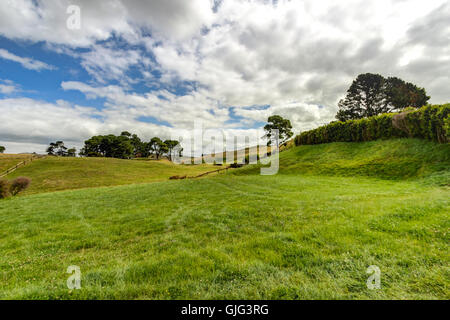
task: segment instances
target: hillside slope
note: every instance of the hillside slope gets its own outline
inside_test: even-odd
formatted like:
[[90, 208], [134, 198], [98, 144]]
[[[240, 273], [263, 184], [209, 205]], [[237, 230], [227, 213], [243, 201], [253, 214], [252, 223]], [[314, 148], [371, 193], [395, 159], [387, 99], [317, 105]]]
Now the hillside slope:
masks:
[[177, 175], [197, 175], [204, 172], [216, 169], [217, 168], [209, 165], [177, 165], [173, 164], [168, 161], [147, 161], [127, 160], [107, 158], [69, 158], [47, 157], [22, 168], [7, 176], [8, 180], [20, 176], [25, 176], [32, 179], [32, 183], [30, 187], [24, 194], [58, 191], [62, 190], [119, 185], [138, 183], [143, 183], [167, 180], [170, 176]]
[[[307, 174], [341, 176], [368, 176], [386, 179], [401, 179], [424, 178], [428, 181], [440, 184], [450, 184], [450, 144], [440, 144], [424, 140], [404, 139], [380, 140], [360, 143], [354, 142], [347, 143], [343, 142], [315, 145], [309, 145], [294, 147], [280, 154], [280, 174]], [[259, 173], [259, 166], [255, 165], [245, 167], [234, 172], [240, 175], [244, 174]]]
[[31, 155], [27, 154], [0, 154], [0, 173], [2, 173], [7, 170], [13, 167], [17, 164], [27, 159], [31, 159]]

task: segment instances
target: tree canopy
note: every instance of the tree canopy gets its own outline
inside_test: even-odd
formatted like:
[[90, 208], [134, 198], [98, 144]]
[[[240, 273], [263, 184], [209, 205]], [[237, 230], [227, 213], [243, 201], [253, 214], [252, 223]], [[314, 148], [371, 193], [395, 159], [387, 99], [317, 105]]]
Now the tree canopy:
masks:
[[161, 156], [162, 155], [168, 152], [168, 146], [160, 139], [161, 138], [155, 137], [150, 140], [150, 150], [156, 157], [156, 159], [159, 159]]
[[160, 159], [163, 155], [167, 155], [171, 161], [172, 160], [175, 150], [178, 150], [180, 143], [175, 140], [167, 140], [163, 141], [158, 137], [154, 137], [148, 142], [142, 141], [138, 136], [127, 131], [123, 131], [118, 137], [112, 134], [108, 135], [104, 135], [94, 136], [85, 141], [85, 145], [80, 152], [80, 155], [90, 157], [110, 157], [126, 159], [144, 157], [148, 157], [153, 155], [156, 159]]
[[180, 142], [176, 140], [165, 140], [164, 143], [167, 147], [167, 153], [170, 161], [172, 161], [175, 154], [177, 152], [180, 147]]
[[0, 153], [4, 153], [6, 149], [4, 146], [0, 146]]
[[358, 76], [353, 82], [347, 92], [346, 97], [339, 102], [339, 110], [336, 116], [339, 121], [344, 121], [374, 116], [379, 114], [399, 111], [407, 107], [412, 107], [419, 108], [427, 104], [430, 97], [426, 95], [425, 89], [417, 87], [415, 84], [405, 82], [401, 79], [394, 77], [385, 78], [378, 74], [365, 73]]
[[131, 143], [129, 138], [125, 135], [116, 136], [111, 134], [109, 135], [102, 135], [94, 136], [89, 139], [85, 141], [85, 146], [80, 150], [80, 155], [90, 157], [104, 157], [121, 158], [125, 159], [131, 157], [133, 152], [133, 147]]
[[[268, 124], [265, 125], [264, 129], [266, 133], [265, 136], [268, 140], [268, 144], [269, 146], [275, 139], [278, 147], [281, 144], [285, 143], [287, 140], [293, 136], [292, 126], [290, 120], [284, 118], [278, 115], [273, 115], [268, 118]], [[276, 130], [278, 130], [278, 140], [276, 134]]]
[[76, 150], [75, 148], [71, 148], [69, 149], [65, 146], [63, 141], [58, 141], [50, 143], [50, 144], [46, 151], [48, 155], [52, 155], [66, 157], [75, 157], [76, 155]]

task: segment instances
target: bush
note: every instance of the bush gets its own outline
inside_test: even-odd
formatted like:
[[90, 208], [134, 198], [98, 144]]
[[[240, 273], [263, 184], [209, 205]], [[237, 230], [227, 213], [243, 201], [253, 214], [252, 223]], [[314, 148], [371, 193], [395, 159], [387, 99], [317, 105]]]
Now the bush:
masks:
[[12, 181], [12, 182], [10, 185], [10, 193], [14, 196], [28, 188], [31, 182], [31, 181], [29, 178], [25, 177], [19, 177]]
[[9, 198], [7, 197], [11, 196], [10, 189], [10, 185], [8, 181], [4, 179], [1, 179], [0, 182], [0, 199]]
[[404, 113], [398, 114], [394, 113], [382, 114], [377, 116], [355, 120], [351, 120], [344, 122], [337, 121], [310, 131], [304, 132], [295, 137], [295, 145], [306, 145], [327, 143], [334, 142], [356, 142], [405, 137], [410, 137], [426, 139], [436, 141], [442, 143], [450, 142], [450, 104], [443, 105], [426, 106], [414, 111], [408, 110]]

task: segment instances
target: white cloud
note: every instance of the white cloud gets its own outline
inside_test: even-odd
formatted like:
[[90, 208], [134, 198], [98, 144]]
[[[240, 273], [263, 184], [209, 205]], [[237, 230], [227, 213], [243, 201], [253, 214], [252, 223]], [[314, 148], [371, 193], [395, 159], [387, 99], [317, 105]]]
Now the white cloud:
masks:
[[[93, 108], [74, 105], [64, 101], [58, 101], [54, 104], [27, 98], [0, 99], [0, 122], [4, 125], [0, 126], [0, 140], [9, 152], [33, 152], [44, 153], [49, 142], [63, 140], [68, 146], [82, 147], [83, 141], [94, 135], [103, 134], [118, 134], [126, 130], [137, 134], [145, 141], [149, 141], [153, 136], [158, 136], [164, 139], [170, 138], [180, 132], [180, 128], [193, 129], [193, 120], [205, 118], [204, 125], [206, 126], [215, 124], [214, 118], [227, 117], [219, 113], [215, 115], [205, 113], [199, 116], [198, 110], [194, 110], [197, 114], [190, 117], [188, 113], [177, 109], [187, 108], [192, 100], [184, 101], [176, 101], [176, 97], [166, 93], [166, 97], [173, 99], [167, 105], [175, 105], [173, 109], [168, 111], [169, 115], [160, 113], [158, 108], [146, 108], [144, 101], [135, 96], [128, 96], [116, 88], [93, 88], [77, 83], [66, 83], [64, 88], [77, 87], [97, 96], [112, 97], [120, 97], [123, 102], [134, 103], [134, 105], [109, 105], [100, 112]], [[171, 127], [145, 122], [137, 120], [142, 116], [162, 116], [161, 120], [167, 119], [171, 116], [180, 119], [185, 118], [184, 123], [180, 122], [181, 126]], [[146, 97], [147, 103], [156, 97]], [[190, 150], [187, 145], [185, 150]]]
[[[154, 0], [150, 1], [136, 0], [121, 1], [117, 0], [94, 1], [86, 0], [35, 1], [29, 0], [14, 0], [0, 3], [0, 33], [9, 38], [24, 39], [35, 41], [47, 41], [53, 43], [67, 45], [73, 47], [88, 47], [99, 41], [108, 39], [113, 33], [127, 38], [128, 41], [135, 41], [140, 33], [136, 27], [149, 29], [155, 36], [167, 38], [185, 39], [200, 32], [201, 28], [212, 20], [212, 10], [209, 0]], [[72, 30], [67, 28], [67, 20], [70, 16], [67, 12], [68, 5], [78, 5], [81, 10], [81, 30]]]
[[9, 52], [9, 51], [0, 48], [0, 58], [1, 58], [19, 63], [25, 68], [32, 70], [39, 71], [46, 69], [50, 70], [54, 69], [54, 67], [43, 62], [29, 58], [25, 57], [21, 57]]
[[6, 141], [41, 143], [47, 143], [51, 140], [59, 139], [77, 141], [82, 137], [88, 136], [94, 134], [101, 121], [91, 117], [99, 114], [95, 109], [71, 105], [63, 101], [59, 101], [55, 104], [35, 100], [27, 98], [10, 98], [0, 100], [0, 120], [2, 124], [0, 128], [0, 139]]
[[[125, 117], [121, 117], [123, 111], [113, 108], [102, 114], [94, 108], [80, 106], [71, 104], [65, 101], [58, 101], [54, 103], [50, 103], [27, 98], [12, 98], [10, 99], [0, 99], [0, 134], [0, 140], [10, 152], [13, 145], [16, 152], [44, 152], [46, 148], [41, 148], [52, 141], [63, 140], [66, 144], [80, 148], [85, 140], [94, 135], [114, 133], [119, 134], [126, 129], [138, 133], [143, 137], [148, 139], [157, 133], [170, 137], [169, 133], [159, 126], [136, 121], [129, 113], [124, 113]], [[31, 145], [35, 146], [28, 150]], [[36, 150], [37, 146], [42, 149]]]
[[132, 66], [141, 63], [143, 67], [147, 63], [145, 62], [138, 51], [134, 50], [119, 50], [101, 46], [94, 46], [92, 50], [86, 53], [80, 55], [82, 60], [81, 64], [85, 69], [89, 73], [99, 82], [104, 83], [110, 80], [119, 79], [123, 79], [127, 70]]
[[6, 148], [5, 153], [10, 154], [28, 153], [32, 153], [35, 152], [39, 154], [43, 154], [48, 146], [48, 145], [44, 144], [32, 143], [21, 142], [3, 141], [0, 140], [0, 145], [5, 147]]
[[19, 90], [17, 86], [13, 81], [9, 80], [4, 80], [0, 79], [0, 93], [7, 95], [17, 92]]
[[[430, 1], [424, 7], [421, 1], [405, 1], [401, 2], [381, 1], [374, 2], [360, 1], [341, 2], [329, 1], [281, 1], [275, 6], [257, 1], [224, 1], [214, 19], [214, 26], [208, 32], [187, 42], [164, 42], [154, 50], [157, 60], [169, 76], [175, 74], [184, 80], [197, 81], [208, 88], [208, 94], [224, 104], [242, 106], [258, 104], [277, 104], [298, 101], [309, 104], [335, 105], [357, 74], [365, 72], [374, 72], [399, 75], [422, 86], [428, 85], [429, 81], [424, 81], [424, 73], [414, 74], [404, 67], [404, 56], [413, 48], [408, 43], [408, 32], [418, 19], [425, 20], [437, 10], [447, 12], [450, 5], [440, 7], [445, 1]], [[428, 56], [424, 54], [412, 58], [424, 58], [430, 62], [444, 56], [446, 47]], [[442, 101], [443, 96], [449, 98], [447, 93], [428, 87], [435, 101]], [[443, 28], [435, 33], [445, 33]]]
[[[69, 0], [53, 1], [44, 0], [39, 1], [23, 0], [17, 0], [13, 1], [2, 1], [0, 8], [0, 33], [9, 38], [30, 40], [35, 42], [42, 41], [52, 42], [51, 43], [68, 45], [74, 47], [87, 47], [99, 40], [105, 40], [109, 38], [112, 32], [116, 32], [131, 37], [133, 36], [133, 31], [127, 21], [126, 10], [120, 1], [113, 0], [109, 1], [73, 1]], [[74, 4], [81, 6], [82, 27], [80, 30], [71, 30], [67, 28], [67, 20], [69, 16], [66, 12], [69, 5]]]
[[201, 119], [206, 127], [211, 127], [226, 126], [226, 121], [230, 119], [228, 109], [217, 105], [215, 101], [209, 98], [201, 91], [195, 91], [188, 95], [178, 96], [165, 90], [156, 91], [145, 95], [140, 95], [133, 93], [127, 93], [121, 87], [112, 85], [100, 87], [95, 87], [79, 82], [63, 82], [61, 87], [65, 90], [75, 90], [83, 92], [89, 99], [102, 98], [106, 98], [106, 108], [102, 110], [102, 114], [112, 119], [127, 119], [130, 121], [139, 117], [152, 117], [159, 121], [169, 123], [176, 128], [192, 128], [195, 120]]
[[13, 86], [8, 85], [0, 84], [0, 93], [5, 94], [10, 94], [14, 92], [17, 89]]

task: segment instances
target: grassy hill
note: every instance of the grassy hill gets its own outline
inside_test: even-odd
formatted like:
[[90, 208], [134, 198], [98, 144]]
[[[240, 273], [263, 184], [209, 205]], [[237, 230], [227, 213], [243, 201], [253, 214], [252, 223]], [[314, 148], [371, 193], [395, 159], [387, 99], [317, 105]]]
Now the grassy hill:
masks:
[[[450, 299], [448, 243], [450, 239], [449, 207], [450, 191], [449, 187], [421, 183], [423, 178], [444, 177], [449, 171], [448, 146], [415, 140], [401, 140], [299, 147], [282, 153], [280, 175], [260, 177], [254, 165], [226, 174], [198, 180], [169, 181], [28, 195], [0, 201], [0, 299], [324, 299]], [[125, 178], [119, 167], [131, 166], [142, 174], [150, 168], [163, 170], [168, 163], [114, 160], [115, 166], [103, 159], [93, 161], [105, 161], [101, 176], [94, 169], [90, 174], [99, 179], [107, 174]], [[66, 177], [63, 172], [69, 160], [49, 159], [32, 165], [49, 166], [54, 175], [72, 181], [83, 180], [84, 171], [89, 172], [89, 161], [72, 159], [73, 171]], [[82, 273], [82, 289], [73, 291], [66, 288], [67, 266], [78, 265]], [[377, 265], [381, 271], [381, 290], [368, 290], [366, 268], [371, 265]], [[201, 170], [201, 166], [189, 168], [185, 170]], [[156, 181], [160, 173], [153, 173]], [[72, 174], [82, 178], [72, 179]]]
[[160, 161], [147, 161], [127, 160], [107, 158], [70, 158], [48, 157], [34, 162], [24, 167], [20, 168], [13, 173], [7, 176], [8, 180], [21, 176], [26, 176], [32, 179], [32, 183], [29, 189], [24, 193], [27, 194], [84, 188], [109, 186], [139, 183], [143, 183], [167, 180], [170, 176], [177, 175], [183, 175], [194, 176], [207, 171], [211, 171], [218, 168], [208, 165], [176, 165], [164, 160]]
[[[351, 142], [349, 143], [341, 142], [317, 145], [309, 145], [294, 147], [280, 154], [280, 174], [298, 174], [342, 176], [367, 176], [394, 180], [423, 178], [436, 183], [450, 185], [450, 144], [441, 144], [419, 139], [394, 139], [392, 140], [382, 140], [358, 143]], [[234, 172], [238, 174], [250, 174], [259, 173], [259, 166], [249, 166]]]

